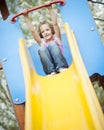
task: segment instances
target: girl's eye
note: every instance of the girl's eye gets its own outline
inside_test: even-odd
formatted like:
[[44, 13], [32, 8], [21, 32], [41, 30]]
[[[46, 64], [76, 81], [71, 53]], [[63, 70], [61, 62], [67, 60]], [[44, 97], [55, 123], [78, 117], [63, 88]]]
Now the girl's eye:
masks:
[[44, 31], [40, 32], [43, 33], [44, 33]]

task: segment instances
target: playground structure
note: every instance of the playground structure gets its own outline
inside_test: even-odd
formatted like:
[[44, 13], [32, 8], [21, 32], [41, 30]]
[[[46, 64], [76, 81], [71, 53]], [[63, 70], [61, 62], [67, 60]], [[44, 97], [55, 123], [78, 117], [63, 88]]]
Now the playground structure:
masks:
[[[60, 9], [65, 25], [66, 35], [62, 35], [63, 39], [65, 54], [65, 56], [69, 64], [68, 70], [62, 73], [55, 75], [51, 77], [46, 77], [43, 72], [39, 58], [37, 54], [38, 45], [32, 45], [30, 48], [26, 47], [23, 38], [19, 25], [18, 21], [13, 20], [18, 16], [23, 14], [21, 13], [15, 17], [11, 14], [8, 19], [0, 23], [0, 27], [2, 31], [1, 39], [0, 52], [0, 57], [10, 90], [12, 98], [14, 104], [23, 104], [26, 99], [25, 112], [25, 130], [36, 130], [40, 129], [51, 130], [66, 130], [71, 129], [75, 130], [80, 129], [80, 130], [87, 129], [95, 129], [104, 130], [104, 119], [103, 114], [92, 86], [88, 77], [96, 73], [104, 75], [104, 59], [103, 61], [104, 53], [104, 48], [102, 44], [95, 24], [93, 20], [89, 9], [86, 0], [81, 3], [74, 0], [69, 2], [68, 0], [66, 2], [62, 0], [60, 1], [55, 1], [45, 5], [37, 7], [39, 8], [42, 7], [49, 6], [49, 4], [61, 3], [62, 6], [58, 5]], [[31, 12], [37, 8], [28, 10]], [[11, 25], [10, 20], [15, 23]], [[69, 13], [65, 12], [69, 11]], [[93, 28], [93, 30], [90, 29]]]

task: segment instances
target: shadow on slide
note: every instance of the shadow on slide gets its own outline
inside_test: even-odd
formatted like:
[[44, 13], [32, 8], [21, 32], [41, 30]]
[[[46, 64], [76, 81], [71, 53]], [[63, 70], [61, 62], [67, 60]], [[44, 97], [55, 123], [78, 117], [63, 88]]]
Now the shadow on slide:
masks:
[[20, 44], [20, 48], [19, 48], [24, 75], [26, 90], [26, 96], [25, 117], [25, 130], [96, 130], [104, 130], [104, 117], [95, 93], [91, 83], [89, 79], [88, 75], [84, 66], [79, 52], [74, 34], [70, 29], [67, 23], [66, 22], [65, 27], [66, 33], [71, 51], [73, 59], [73, 61], [70, 67], [65, 71], [61, 73], [57, 74], [53, 76], [41, 76], [36, 73], [34, 67], [33, 67], [31, 58], [28, 49], [25, 45], [25, 44], [22, 38], [19, 42]]

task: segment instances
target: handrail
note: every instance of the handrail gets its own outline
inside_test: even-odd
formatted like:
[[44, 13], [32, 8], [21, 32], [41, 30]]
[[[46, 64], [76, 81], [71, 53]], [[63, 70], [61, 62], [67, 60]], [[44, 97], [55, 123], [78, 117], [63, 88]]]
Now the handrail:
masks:
[[[50, 6], [53, 4], [61, 3], [59, 4], [63, 6], [64, 4], [65, 6], [65, 0], [55, 0], [53, 1], [48, 3], [42, 4], [44, 5], [37, 6], [33, 8], [27, 10], [28, 13], [34, 11], [34, 10], [38, 10], [38, 9]], [[12, 22], [10, 23], [13, 23], [17, 21], [15, 19], [20, 16], [23, 15], [24, 15], [24, 11], [21, 12], [12, 17], [10, 21]]]

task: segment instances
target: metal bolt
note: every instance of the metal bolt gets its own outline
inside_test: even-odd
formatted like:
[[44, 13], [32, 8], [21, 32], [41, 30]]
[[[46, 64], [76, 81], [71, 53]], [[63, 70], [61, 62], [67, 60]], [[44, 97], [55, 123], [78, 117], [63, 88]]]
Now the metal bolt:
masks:
[[19, 100], [19, 98], [16, 98], [15, 101], [18, 102]]
[[96, 30], [92, 27], [89, 29], [92, 31]]
[[6, 62], [7, 60], [7, 58], [4, 58], [3, 61]]

